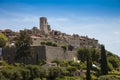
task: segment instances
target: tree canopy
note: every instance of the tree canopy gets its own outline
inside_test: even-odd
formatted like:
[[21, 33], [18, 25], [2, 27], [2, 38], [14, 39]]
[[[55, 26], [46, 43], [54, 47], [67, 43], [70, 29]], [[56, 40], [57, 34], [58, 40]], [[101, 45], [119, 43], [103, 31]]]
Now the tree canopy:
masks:
[[17, 38], [15, 44], [17, 49], [16, 53], [16, 57], [15, 60], [16, 58], [19, 62], [19, 60], [23, 62], [23, 64], [26, 60], [27, 59], [31, 57], [32, 56], [32, 52], [33, 52], [31, 47], [32, 41], [31, 37], [26, 33], [28, 32], [22, 31], [21, 31], [19, 36]]
[[5, 47], [6, 45], [6, 43], [8, 39], [4, 34], [0, 33], [0, 47]]

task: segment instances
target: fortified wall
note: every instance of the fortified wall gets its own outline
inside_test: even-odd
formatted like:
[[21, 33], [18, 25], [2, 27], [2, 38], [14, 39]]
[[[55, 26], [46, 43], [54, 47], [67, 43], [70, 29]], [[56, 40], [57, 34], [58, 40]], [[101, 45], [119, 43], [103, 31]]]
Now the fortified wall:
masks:
[[[64, 52], [64, 50], [60, 47], [45, 46], [34, 46], [33, 48], [34, 52], [31, 59], [26, 61], [27, 64], [30, 64], [28, 63], [33, 64], [37, 64], [41, 62], [42, 60], [46, 60], [46, 62], [50, 62], [56, 59], [61, 60], [77, 60], [77, 56], [76, 51], [68, 51]], [[16, 48], [14, 47], [7, 47], [9, 48], [4, 48], [2, 52], [2, 55], [5, 61], [7, 61], [9, 63], [14, 63], [15, 61], [16, 52]]]

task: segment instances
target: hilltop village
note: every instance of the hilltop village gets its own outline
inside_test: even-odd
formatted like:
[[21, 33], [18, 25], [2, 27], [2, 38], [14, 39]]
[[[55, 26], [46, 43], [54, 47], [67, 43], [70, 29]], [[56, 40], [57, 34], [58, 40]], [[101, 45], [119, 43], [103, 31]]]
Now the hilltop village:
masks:
[[[27, 31], [28, 35], [29, 33], [31, 37], [33, 42], [32, 46], [40, 46], [42, 41], [51, 41], [57, 43], [59, 46], [64, 45], [70, 45], [74, 47], [74, 49], [81, 47], [91, 47], [96, 48], [98, 49], [100, 45], [99, 46], [98, 40], [97, 40], [94, 38], [88, 38], [88, 36], [81, 36], [77, 34], [70, 35], [65, 33], [59, 32], [61, 31], [53, 30], [52, 30], [50, 25], [48, 24], [47, 19], [46, 17], [41, 17], [40, 20], [40, 24], [38, 29], [38, 27], [34, 27], [31, 29], [24, 29], [24, 31]], [[9, 29], [5, 29], [7, 30], [0, 30], [0, 33], [2, 33], [6, 35], [9, 39], [9, 46], [13, 46], [14, 44], [14, 39], [15, 39], [18, 34], [19, 36], [19, 32], [15, 32]], [[22, 31], [21, 29], [20, 31]]]
[[[48, 24], [47, 19], [46, 17], [40, 17], [40, 23], [39, 28], [37, 27], [33, 27], [32, 29], [28, 29], [20, 30], [21, 31], [25, 31], [31, 36], [33, 43], [31, 46], [33, 46], [36, 53], [35, 53], [36, 55], [34, 56], [40, 57], [37, 59], [41, 59], [39, 61], [44, 59], [48, 61], [52, 61], [52, 60], [57, 58], [58, 59], [64, 59], [77, 60], [76, 53], [77, 49], [82, 47], [93, 48], [99, 49], [100, 48], [100, 44], [97, 42], [99, 41], [94, 38], [90, 38], [87, 36], [81, 36], [77, 34], [69, 35], [56, 30], [52, 30], [50, 25]], [[13, 55], [14, 52], [15, 54], [15, 49], [10, 49], [15, 46], [14, 43], [16, 36], [20, 35], [19, 34], [19, 32], [15, 32], [9, 29], [5, 29], [7, 30], [0, 30], [0, 32], [4, 34], [9, 38], [8, 45], [11, 48], [3, 49], [3, 54], [2, 54], [4, 59], [10, 61], [8, 62], [13, 62], [14, 53]], [[47, 46], [43, 46], [42, 42], [43, 43], [45, 42], [52, 42], [58, 45], [56, 46], [58, 47]], [[63, 45], [67, 46], [67, 50], [65, 55], [63, 48], [62, 50], [61, 47], [61, 46]], [[35, 57], [34, 57], [35, 59], [37, 58]], [[37, 62], [32, 62], [35, 63]], [[12, 57], [10, 56], [12, 55]]]

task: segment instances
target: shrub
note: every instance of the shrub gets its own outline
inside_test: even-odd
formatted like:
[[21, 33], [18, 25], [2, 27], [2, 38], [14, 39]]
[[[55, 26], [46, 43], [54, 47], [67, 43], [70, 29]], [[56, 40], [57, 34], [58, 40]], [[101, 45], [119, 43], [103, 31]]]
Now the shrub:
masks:
[[0, 71], [0, 80], [7, 80], [9, 79], [6, 79], [2, 73]]
[[52, 44], [52, 42], [46, 42], [46, 45], [51, 46]]
[[53, 80], [57, 77], [63, 76], [65, 73], [63, 69], [59, 67], [50, 67], [48, 70], [48, 74], [49, 78], [53, 79]]
[[69, 66], [68, 65], [68, 61], [66, 60], [64, 60], [60, 62], [60, 66], [65, 67]]
[[34, 80], [32, 79], [36, 78], [41, 78], [41, 79], [46, 76], [46, 70], [44, 68], [34, 65], [29, 65], [26, 67], [29, 71], [30, 69], [30, 79]]
[[95, 75], [91, 75], [91, 80], [97, 80], [97, 77]]
[[45, 42], [41, 42], [41, 45], [45, 45]]
[[58, 66], [60, 64], [60, 60], [56, 59], [52, 61], [52, 63], [56, 63]]
[[97, 79], [100, 80], [118, 80], [115, 76], [111, 75], [104, 75], [106, 76], [101, 76]]
[[58, 77], [54, 80], [83, 80], [81, 78], [77, 77], [70, 77], [66, 76], [64, 77]]
[[57, 43], [52, 43], [52, 46], [57, 47]]
[[39, 78], [35, 78], [32, 80], [42, 80]]
[[108, 70], [110, 71], [114, 70], [113, 66], [109, 61], [108, 63]]
[[72, 66], [68, 66], [67, 71], [71, 72], [70, 73], [70, 76], [73, 76], [73, 73], [78, 69], [76, 67]]

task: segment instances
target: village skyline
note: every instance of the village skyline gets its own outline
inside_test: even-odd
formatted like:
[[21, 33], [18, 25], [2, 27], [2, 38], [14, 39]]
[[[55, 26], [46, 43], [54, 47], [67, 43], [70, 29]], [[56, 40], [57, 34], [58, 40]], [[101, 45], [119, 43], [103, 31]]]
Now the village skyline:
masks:
[[97, 0], [99, 1], [94, 0], [90, 1], [86, 0], [85, 1], [81, 0], [74, 0], [76, 1], [68, 0], [63, 0], [59, 1], [51, 0], [43, 0], [45, 1], [39, 0], [41, 1], [35, 0], [36, 1], [30, 0], [32, 1], [24, 0], [10, 0], [12, 1], [6, 0], [1, 0], [0, 3], [0, 13], [1, 11], [0, 20], [0, 29], [4, 30], [5, 29], [9, 29], [17, 31], [23, 29], [30, 29], [34, 26], [38, 27], [39, 29], [39, 17], [44, 16], [48, 18], [48, 21], [51, 26], [52, 29], [56, 30], [69, 34], [75, 34], [84, 35], [82, 36], [88, 35], [89, 37], [98, 39], [100, 43], [105, 45], [106, 49], [120, 56], [120, 32], [120, 4], [119, 6], [120, 2], [117, 0]]

